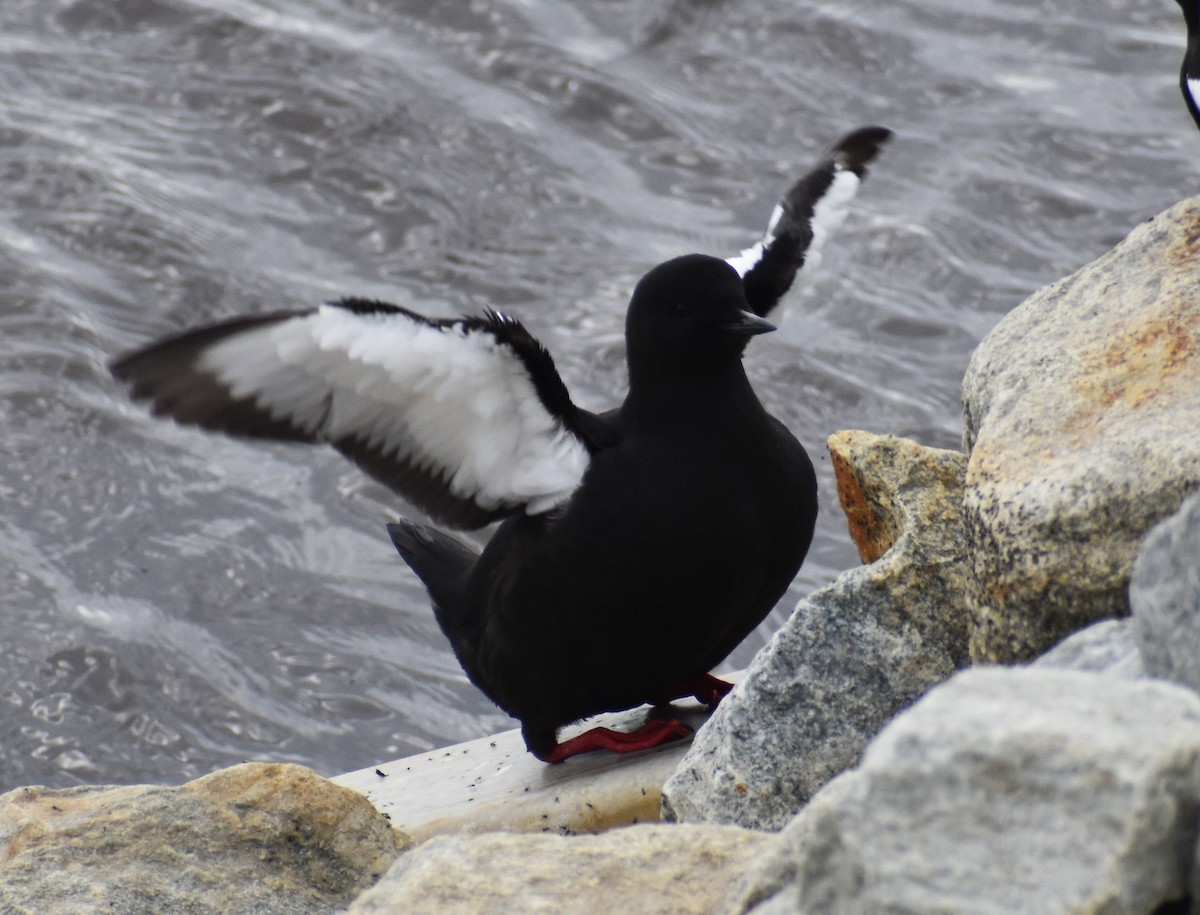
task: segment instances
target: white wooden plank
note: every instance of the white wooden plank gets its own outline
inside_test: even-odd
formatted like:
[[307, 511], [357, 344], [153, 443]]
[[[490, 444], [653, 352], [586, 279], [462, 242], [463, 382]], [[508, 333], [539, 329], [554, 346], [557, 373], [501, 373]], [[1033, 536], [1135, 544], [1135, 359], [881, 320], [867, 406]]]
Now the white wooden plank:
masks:
[[[690, 738], [631, 755], [599, 751], [580, 755], [555, 766], [543, 763], [528, 753], [517, 729], [348, 773], [331, 780], [364, 794], [398, 828], [421, 841], [437, 834], [502, 830], [512, 831], [595, 832], [635, 822], [660, 819], [661, 788], [690, 744]], [[629, 731], [646, 721], [648, 707], [627, 712], [598, 716], [562, 731], [563, 740], [597, 724]], [[674, 703], [681, 719], [695, 729], [707, 719], [708, 711], [693, 699]], [[736, 680], [740, 674], [724, 675]]]

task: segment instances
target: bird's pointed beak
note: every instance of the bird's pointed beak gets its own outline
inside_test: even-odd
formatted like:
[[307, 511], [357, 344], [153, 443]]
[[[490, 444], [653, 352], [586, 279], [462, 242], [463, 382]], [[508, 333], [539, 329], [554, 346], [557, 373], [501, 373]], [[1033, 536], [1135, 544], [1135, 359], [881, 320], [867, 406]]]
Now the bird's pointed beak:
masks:
[[721, 329], [732, 334], [742, 336], [750, 336], [770, 332], [777, 329], [775, 325], [761, 317], [751, 312], [742, 310], [735, 319], [721, 325]]

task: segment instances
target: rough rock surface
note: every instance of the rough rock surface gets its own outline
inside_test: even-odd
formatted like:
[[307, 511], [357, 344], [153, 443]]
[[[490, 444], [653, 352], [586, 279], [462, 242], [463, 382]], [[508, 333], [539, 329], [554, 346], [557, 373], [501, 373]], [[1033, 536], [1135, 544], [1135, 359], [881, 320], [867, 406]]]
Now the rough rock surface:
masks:
[[1200, 492], [1189, 498], [1175, 515], [1158, 525], [1147, 538], [1135, 564], [1130, 590], [1137, 641], [1149, 675], [1175, 681], [1200, 692]]
[[16, 789], [0, 797], [0, 912], [33, 915], [76, 913], [327, 913], [348, 904], [392, 864], [405, 843], [363, 796], [332, 784], [303, 766], [253, 763], [222, 770], [179, 787], [143, 786]]
[[1146, 676], [1146, 670], [1136, 641], [1132, 619], [1124, 618], [1117, 620], [1104, 620], [1074, 634], [1034, 661], [1030, 666], [1036, 669], [1094, 672], [1121, 679], [1138, 679]]
[[1063, 913], [1148, 913], [1187, 896], [1189, 870], [1200, 824], [1200, 697], [1182, 687], [1159, 681], [1125, 681], [1087, 673], [992, 668], [967, 671], [937, 689], [887, 727], [865, 753], [861, 767], [823, 790], [747, 873], [732, 909], [737, 912], [848, 915], [852, 913], [971, 913], [975, 915], [1052, 915]]
[[971, 656], [977, 660], [1010, 661], [1030, 658], [1096, 619], [1127, 614], [1126, 586], [1141, 537], [1156, 521], [1175, 511], [1189, 490], [1200, 485], [1200, 436], [1183, 432], [1200, 427], [1200, 299], [1195, 290], [1200, 261], [1200, 196], [1185, 201], [1134, 230], [1117, 248], [1067, 278], [1040, 291], [1004, 318], [976, 349], [963, 382], [964, 440], [970, 452], [964, 507], [975, 576], [968, 595], [972, 613]]
[[963, 454], [926, 448], [909, 441], [861, 432], [841, 432], [829, 439], [842, 494], [852, 518], [865, 519], [872, 551], [886, 550], [880, 561], [850, 571], [801, 602], [790, 619], [755, 658], [746, 675], [697, 734], [694, 743], [663, 789], [664, 817], [687, 822], [722, 822], [760, 829], [781, 829], [804, 803], [835, 775], [856, 763], [863, 747], [892, 715], [964, 664], [967, 658], [960, 507]]
[[624, 912], [673, 914], [720, 912], [738, 875], [771, 838], [764, 834], [732, 827], [644, 825], [593, 835], [569, 837], [549, 834], [489, 834], [436, 837], [407, 854], [375, 886], [360, 897], [346, 915], [425, 912], [453, 915], [465, 913], [569, 913]]

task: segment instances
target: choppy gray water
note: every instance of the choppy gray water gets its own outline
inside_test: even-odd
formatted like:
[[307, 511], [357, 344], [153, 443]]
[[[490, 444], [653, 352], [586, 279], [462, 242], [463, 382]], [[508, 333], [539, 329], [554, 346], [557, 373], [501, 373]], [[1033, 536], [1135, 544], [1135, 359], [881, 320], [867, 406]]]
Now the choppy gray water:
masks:
[[1184, 27], [1172, 0], [867, 0], [384, 2], [378, 0], [5, 0], [0, 7], [0, 542], [0, 786], [181, 780], [245, 758], [292, 759], [330, 774], [511, 726], [465, 680], [432, 620], [423, 592], [390, 546], [382, 525], [403, 506], [330, 452], [243, 444], [157, 422], [128, 404], [103, 367], [111, 355], [165, 333], [230, 314], [305, 306], [343, 294], [377, 296], [441, 315], [498, 306], [520, 317], [549, 345], [579, 402], [597, 409], [617, 403], [624, 388], [621, 324], [632, 283], [657, 260], [693, 250], [729, 255], [756, 238], [777, 194], [843, 131], [876, 122], [898, 131], [816, 274], [803, 283], [784, 329], [752, 344], [747, 366], [761, 396], [818, 458], [824, 508], [811, 558], [774, 616], [731, 660], [743, 665], [800, 597], [856, 562], [836, 502], [823, 441], [835, 429], [858, 426], [952, 448], [959, 442], [959, 381], [972, 348], [993, 323], [1029, 293], [1101, 254], [1138, 222], [1200, 188], [1200, 141], [1175, 88]]

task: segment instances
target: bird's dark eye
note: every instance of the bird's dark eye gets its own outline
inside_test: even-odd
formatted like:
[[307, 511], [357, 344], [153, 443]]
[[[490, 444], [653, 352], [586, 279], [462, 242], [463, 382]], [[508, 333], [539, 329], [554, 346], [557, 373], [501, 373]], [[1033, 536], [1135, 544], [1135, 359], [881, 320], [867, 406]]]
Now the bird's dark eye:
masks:
[[677, 316], [682, 317], [686, 317], [690, 310], [688, 305], [686, 302], [680, 301], [674, 305], [674, 311]]

